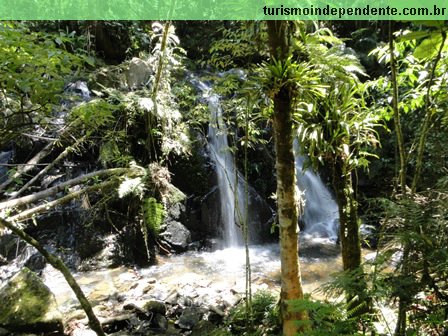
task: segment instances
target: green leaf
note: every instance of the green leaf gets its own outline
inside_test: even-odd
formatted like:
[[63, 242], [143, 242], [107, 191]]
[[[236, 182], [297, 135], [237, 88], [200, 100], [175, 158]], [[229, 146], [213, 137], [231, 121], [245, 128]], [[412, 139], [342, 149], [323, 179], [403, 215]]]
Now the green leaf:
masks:
[[430, 37], [424, 40], [418, 45], [413, 54], [415, 58], [422, 59], [426, 59], [434, 57], [437, 53], [441, 43], [443, 39], [441, 34], [439, 33], [433, 33]]

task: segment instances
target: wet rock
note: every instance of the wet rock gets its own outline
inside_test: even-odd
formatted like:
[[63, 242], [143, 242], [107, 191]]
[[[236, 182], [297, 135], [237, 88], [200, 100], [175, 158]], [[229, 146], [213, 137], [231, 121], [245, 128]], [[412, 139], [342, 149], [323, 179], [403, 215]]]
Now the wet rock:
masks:
[[361, 242], [364, 248], [365, 247], [370, 248], [374, 248], [376, 247], [378, 243], [379, 231], [378, 227], [374, 225], [362, 224], [361, 224], [360, 228]]
[[44, 269], [46, 265], [46, 261], [44, 257], [38, 252], [36, 250], [36, 253], [32, 254], [30, 258], [26, 261], [24, 266], [35, 272], [39, 272], [43, 270]]
[[179, 222], [172, 220], [165, 224], [162, 232], [159, 236], [163, 241], [171, 247], [173, 251], [178, 253], [186, 251], [191, 241], [191, 234], [189, 230], [183, 225]]
[[57, 308], [57, 304], [55, 299], [48, 287], [44, 285], [40, 278], [34, 273], [24, 267], [20, 272], [13, 277], [9, 281], [0, 291], [0, 301], [2, 304], [0, 307], [0, 326], [12, 331], [20, 331], [31, 332], [35, 331], [42, 332], [51, 332], [55, 331], [59, 332], [63, 331], [62, 315]]
[[5, 235], [0, 235], [0, 254], [5, 260], [10, 261], [16, 258], [18, 254], [19, 254], [23, 251], [27, 244], [21, 241], [15, 236], [11, 234], [3, 234]]
[[[11, 150], [7, 151], [0, 151], [0, 164], [5, 164], [10, 162], [13, 156], [13, 153], [15, 153]], [[8, 176], [8, 170], [5, 166], [1, 165], [0, 166], [0, 183], [2, 183], [7, 180]]]
[[209, 336], [216, 328], [216, 327], [212, 322], [204, 320], [201, 320], [194, 326], [190, 334], [190, 336]]
[[153, 327], [158, 329], [161, 330], [167, 330], [168, 328], [168, 322], [167, 318], [163, 315], [159, 314], [155, 314], [153, 317], [152, 322], [153, 323], [151, 323]]
[[166, 306], [163, 302], [155, 300], [151, 300], [151, 301], [146, 302], [143, 307], [144, 310], [151, 313], [155, 313], [163, 315], [167, 314], [166, 313]]
[[221, 209], [220, 204], [219, 191], [216, 185], [201, 199], [201, 220], [200, 225], [207, 234], [211, 236], [219, 237], [223, 235], [223, 231], [221, 223], [220, 215]]
[[11, 335], [11, 332], [8, 330], [0, 327], [0, 336], [6, 336]]
[[234, 306], [240, 302], [242, 298], [241, 297], [240, 295], [234, 292], [232, 294], [232, 289], [230, 293], [222, 298], [222, 302], [225, 307], [229, 308]]
[[182, 313], [177, 322], [178, 326], [182, 329], [191, 330], [202, 318], [204, 314], [204, 310], [200, 308], [196, 307], [191, 307], [183, 310]]
[[121, 315], [114, 316], [104, 319], [101, 320], [101, 323], [105, 332], [108, 333], [119, 331], [124, 329], [128, 327], [133, 316], [130, 314], [125, 314]]
[[68, 92], [73, 93], [79, 96], [85, 101], [91, 100], [90, 99], [90, 92], [87, 83], [84, 81], [79, 80], [74, 82], [70, 83], [66, 86], [65, 91]]
[[185, 205], [180, 202], [176, 202], [176, 203], [170, 205], [169, 209], [167, 211], [167, 216], [172, 219], [175, 220], [181, 220], [181, 219], [184, 214], [186, 210]]

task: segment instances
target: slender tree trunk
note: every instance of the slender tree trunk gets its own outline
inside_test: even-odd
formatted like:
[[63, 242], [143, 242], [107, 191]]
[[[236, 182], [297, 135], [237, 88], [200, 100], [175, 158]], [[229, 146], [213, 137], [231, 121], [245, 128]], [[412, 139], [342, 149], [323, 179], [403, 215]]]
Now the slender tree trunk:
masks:
[[399, 157], [399, 174], [398, 179], [399, 183], [399, 187], [403, 196], [406, 192], [406, 154], [405, 150], [403, 134], [402, 132], [400, 115], [398, 105], [398, 93], [397, 72], [394, 51], [394, 43], [392, 31], [392, 21], [389, 21], [389, 47], [390, 57], [391, 79], [392, 86], [393, 90], [392, 95], [392, 106], [394, 117], [394, 124], [397, 142]]
[[339, 206], [340, 238], [342, 249], [343, 269], [346, 271], [353, 271], [360, 267], [361, 263], [361, 249], [357, 210], [357, 203], [355, 199], [352, 184], [352, 179], [351, 174], [344, 171], [343, 167], [343, 163], [336, 163], [334, 167], [333, 180], [333, 184], [338, 205]]
[[[295, 161], [293, 151], [293, 137], [292, 105], [293, 97], [292, 90], [286, 85], [282, 85], [274, 96], [274, 110], [273, 121], [276, 156], [277, 190], [277, 208], [280, 231], [281, 277], [281, 312], [284, 336], [295, 336], [300, 329], [295, 321], [307, 319], [307, 313], [303, 311], [294, 311], [289, 301], [303, 298], [303, 293], [298, 256], [298, 228], [299, 206], [299, 196], [296, 191]], [[289, 38], [291, 22], [283, 21], [268, 21], [267, 25], [272, 59], [283, 60], [288, 57], [290, 47]]]
[[[169, 30], [171, 23], [170, 21], [166, 21], [163, 31], [160, 45], [160, 56], [159, 56], [157, 69], [151, 95], [152, 102], [153, 100], [154, 115], [157, 115], [158, 104], [157, 103], [157, 96], [159, 89], [162, 76], [163, 68], [164, 70], [165, 54], [168, 40]], [[148, 154], [148, 158], [150, 161], [152, 156], [151, 154], [152, 150], [156, 161], [157, 159], [157, 153], [154, 145], [154, 141], [152, 133], [152, 125], [153, 119], [151, 112], [147, 110], [146, 115], [146, 126], [147, 136], [146, 145]]]
[[0, 217], [0, 226], [3, 226], [11, 230], [11, 231], [29, 244], [36, 248], [49, 263], [56, 269], [60, 271], [75, 294], [82, 308], [85, 312], [89, 321], [89, 325], [95, 332], [98, 336], [106, 336], [99, 321], [95, 315], [91, 306], [87, 298], [67, 267], [61, 259], [45, 250], [39, 242], [22, 230], [18, 228], [11, 223]]
[[425, 118], [421, 129], [417, 152], [416, 167], [414, 175], [411, 189], [413, 194], [416, 192], [421, 175], [422, 168], [423, 162], [423, 156], [425, 151], [426, 141], [427, 137], [429, 133], [433, 117], [434, 112], [431, 106], [431, 91], [435, 76], [436, 69], [439, 62], [441, 60], [443, 48], [445, 47], [445, 42], [447, 37], [446, 32], [442, 32], [442, 40], [432, 67], [429, 80], [428, 79], [427, 89], [425, 97]]
[[333, 166], [333, 185], [339, 209], [339, 232], [342, 252], [343, 270], [349, 272], [359, 270], [360, 274], [353, 282], [347, 292], [346, 295], [348, 305], [347, 310], [350, 315], [354, 316], [358, 316], [371, 310], [371, 299], [367, 295], [367, 285], [363, 275], [361, 263], [362, 258], [361, 253], [361, 242], [359, 228], [358, 207], [353, 187], [352, 174], [345, 169], [345, 162], [341, 161], [337, 161]]
[[[400, 161], [399, 166], [399, 189], [403, 197], [407, 197], [406, 180], [407, 173], [406, 172], [406, 157], [403, 134], [402, 132], [400, 114], [398, 106], [398, 101], [399, 97], [398, 92], [397, 71], [394, 50], [394, 42], [392, 30], [392, 21], [389, 21], [389, 47], [390, 57], [391, 79], [393, 91], [392, 107], [394, 115], [394, 123], [398, 148], [399, 157]], [[403, 336], [405, 333], [407, 322], [407, 299], [404, 297], [399, 297], [399, 302], [396, 327], [394, 332], [395, 336]], [[403, 259], [403, 265], [408, 263], [409, 250], [407, 246], [404, 246]], [[407, 274], [406, 268], [408, 267], [404, 266], [402, 272], [403, 274]]]

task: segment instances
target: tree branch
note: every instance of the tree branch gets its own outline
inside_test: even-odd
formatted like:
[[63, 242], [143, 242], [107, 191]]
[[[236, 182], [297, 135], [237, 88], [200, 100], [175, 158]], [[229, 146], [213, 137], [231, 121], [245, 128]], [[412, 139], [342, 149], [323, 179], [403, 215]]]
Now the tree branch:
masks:
[[87, 315], [91, 329], [99, 336], [106, 336], [98, 319], [94, 313], [91, 305], [80, 287], [68, 268], [61, 259], [45, 250], [41, 244], [35, 239], [22, 230], [18, 228], [8, 221], [0, 217], [0, 226], [4, 226], [29, 244], [36, 248], [47, 261], [56, 269], [61, 272], [68, 284], [75, 294], [81, 306]]

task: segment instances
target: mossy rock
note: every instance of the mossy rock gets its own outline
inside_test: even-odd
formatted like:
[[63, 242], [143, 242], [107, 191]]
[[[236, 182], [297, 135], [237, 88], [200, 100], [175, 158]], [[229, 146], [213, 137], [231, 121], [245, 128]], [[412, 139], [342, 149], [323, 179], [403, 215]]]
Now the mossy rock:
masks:
[[54, 295], [38, 276], [27, 268], [23, 268], [20, 272], [15, 275], [4, 287], [0, 289], [0, 326], [12, 331], [33, 332], [44, 332], [63, 331], [62, 315], [58, 309]]

